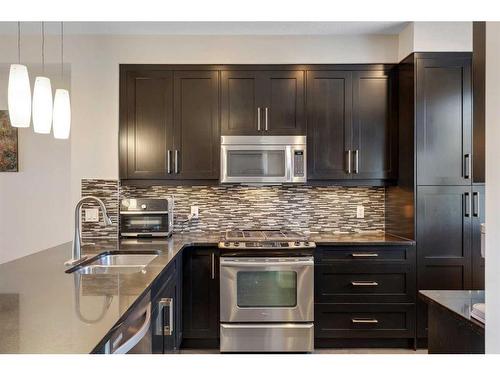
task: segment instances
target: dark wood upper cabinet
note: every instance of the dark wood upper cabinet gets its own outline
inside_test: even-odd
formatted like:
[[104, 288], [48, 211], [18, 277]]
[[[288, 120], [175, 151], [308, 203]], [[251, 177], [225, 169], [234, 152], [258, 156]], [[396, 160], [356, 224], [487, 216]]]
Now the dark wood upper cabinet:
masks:
[[304, 71], [246, 71], [233, 70], [221, 72], [221, 126], [223, 135], [298, 135], [305, 134], [305, 128]]
[[352, 145], [354, 164], [354, 170], [353, 179], [381, 179], [394, 178], [396, 174], [396, 163], [397, 157], [396, 153], [397, 127], [393, 101], [397, 100], [394, 94], [395, 88], [395, 82], [386, 71], [360, 71], [353, 73], [353, 107], [352, 114], [353, 118]]
[[485, 289], [485, 260], [481, 255], [481, 223], [485, 223], [485, 187], [483, 186], [474, 185], [472, 188], [472, 253], [472, 289], [479, 290]]
[[396, 174], [397, 121], [395, 117], [396, 109], [393, 99], [395, 88], [394, 81], [389, 73], [383, 70], [374, 71], [308, 71], [307, 76], [308, 136], [308, 178], [314, 180], [348, 179], [365, 180], [379, 180], [395, 178]]
[[472, 64], [473, 98], [473, 171], [473, 183], [485, 183], [485, 68], [486, 46], [486, 22], [482, 21], [480, 22], [473, 22], [473, 45]]
[[307, 71], [307, 113], [308, 129], [307, 133], [308, 151], [308, 179], [349, 179], [347, 153], [350, 148], [351, 142], [352, 118], [352, 73], [344, 71]]
[[172, 71], [130, 71], [124, 74], [121, 90], [121, 101], [122, 113], [120, 137], [120, 176], [127, 178], [145, 179], [150, 178], [168, 178], [168, 150], [173, 149], [173, 109], [172, 105], [173, 91], [173, 84]]
[[263, 106], [258, 100], [258, 86], [259, 82], [258, 77], [258, 72], [254, 71], [221, 71], [221, 124], [222, 134], [227, 135], [251, 135], [256, 133], [262, 119], [258, 112], [258, 108]]
[[304, 71], [266, 71], [262, 73], [262, 94], [265, 99], [263, 106], [263, 124], [262, 128], [265, 135], [303, 135], [306, 133], [305, 126], [305, 98]]
[[471, 58], [451, 58], [417, 58], [416, 107], [417, 180], [419, 185], [469, 185], [472, 180], [472, 149], [471, 145], [472, 125]]
[[219, 84], [219, 71], [175, 71], [174, 76], [174, 127], [173, 170], [176, 178], [185, 180], [196, 179], [218, 179], [219, 175], [219, 100], [218, 96]]

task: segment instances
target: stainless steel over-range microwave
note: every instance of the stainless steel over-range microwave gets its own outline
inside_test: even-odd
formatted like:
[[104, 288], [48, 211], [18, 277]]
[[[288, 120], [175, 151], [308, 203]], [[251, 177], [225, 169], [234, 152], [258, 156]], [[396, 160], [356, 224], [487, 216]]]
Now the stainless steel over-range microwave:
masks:
[[306, 136], [221, 136], [221, 183], [264, 184], [300, 183], [306, 183]]

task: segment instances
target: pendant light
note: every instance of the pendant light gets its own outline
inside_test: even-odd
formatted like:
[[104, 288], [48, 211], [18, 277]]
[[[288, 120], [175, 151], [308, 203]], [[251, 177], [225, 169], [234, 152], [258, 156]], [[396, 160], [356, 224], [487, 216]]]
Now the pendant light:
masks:
[[[53, 130], [54, 138], [59, 139], [67, 139], [69, 138], [71, 122], [71, 112], [69, 91], [65, 89], [56, 89], [54, 100], [53, 121]], [[64, 80], [64, 63], [63, 56], [64, 52], [63, 45], [64, 40], [63, 39], [64, 34], [63, 31], [63, 22], [61, 22], [61, 80]]]
[[[36, 76], [33, 94], [33, 120], [34, 132], [42, 134], [49, 134], [51, 130], [53, 110], [52, 91], [50, 79], [44, 76]], [[45, 43], [44, 22], [41, 23], [42, 35], [42, 74], [45, 74], [45, 58], [44, 53]]]
[[19, 128], [26, 128], [30, 126], [31, 114], [31, 91], [27, 66], [20, 64], [20, 53], [21, 49], [20, 42], [20, 22], [18, 22], [18, 41], [18, 64], [12, 64], [10, 68], [8, 86], [8, 107], [11, 126]]

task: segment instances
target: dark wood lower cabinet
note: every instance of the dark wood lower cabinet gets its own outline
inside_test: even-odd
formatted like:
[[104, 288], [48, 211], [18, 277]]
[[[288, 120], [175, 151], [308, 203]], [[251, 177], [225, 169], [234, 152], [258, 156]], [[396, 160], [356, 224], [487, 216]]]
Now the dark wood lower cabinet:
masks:
[[171, 264], [152, 288], [152, 346], [153, 354], [175, 353], [179, 350], [182, 339], [182, 322], [181, 309], [182, 291], [180, 257]]
[[315, 347], [413, 347], [415, 335], [415, 307], [416, 289], [415, 266], [415, 246], [380, 246], [358, 245], [359, 246], [317, 247], [315, 255]]
[[183, 256], [183, 298], [182, 305], [183, 327], [183, 346], [189, 347], [194, 346], [213, 346], [217, 341], [219, 337], [219, 249], [208, 247], [207, 248], [199, 247], [185, 249]]
[[472, 188], [472, 252], [472, 289], [477, 290], [483, 290], [485, 287], [485, 260], [481, 255], [481, 224], [485, 222], [485, 185], [474, 185]]

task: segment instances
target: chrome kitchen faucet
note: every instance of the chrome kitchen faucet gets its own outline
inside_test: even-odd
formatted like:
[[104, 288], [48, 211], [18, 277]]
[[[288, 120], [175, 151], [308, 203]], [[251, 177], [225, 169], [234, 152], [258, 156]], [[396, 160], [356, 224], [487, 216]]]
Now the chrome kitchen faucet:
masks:
[[107, 213], [107, 211], [105, 206], [101, 199], [93, 196], [88, 196], [80, 199], [77, 204], [75, 208], [75, 227], [73, 244], [72, 249], [72, 259], [65, 262], [65, 265], [70, 266], [74, 265], [84, 260], [87, 257], [81, 257], [81, 239], [80, 228], [81, 214], [80, 210], [83, 203], [90, 201], [94, 201], [98, 203], [101, 208], [103, 215], [103, 222], [105, 226], [113, 224]]

